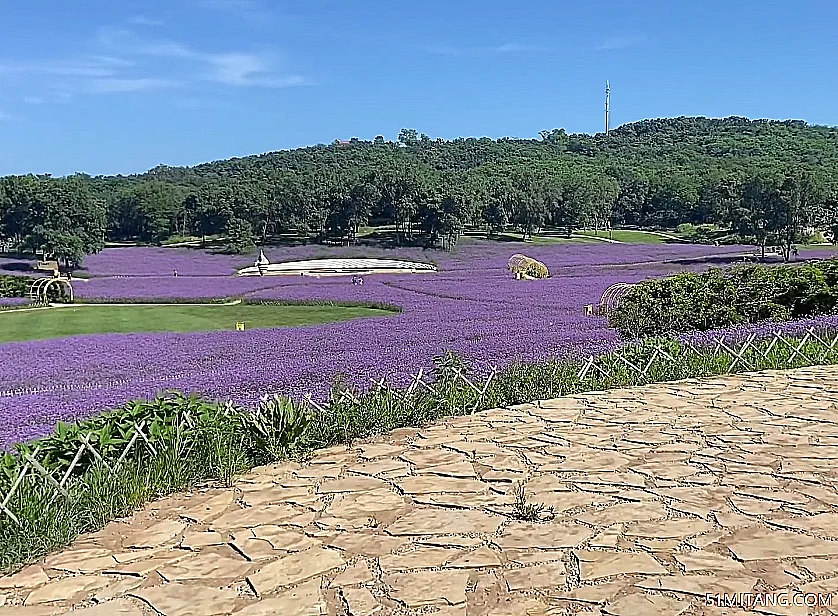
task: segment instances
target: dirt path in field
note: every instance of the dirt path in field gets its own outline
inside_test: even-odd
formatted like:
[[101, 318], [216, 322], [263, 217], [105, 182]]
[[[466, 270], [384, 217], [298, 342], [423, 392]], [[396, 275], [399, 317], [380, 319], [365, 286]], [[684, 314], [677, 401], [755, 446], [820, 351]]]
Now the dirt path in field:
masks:
[[[753, 613], [707, 606], [708, 598], [742, 602], [755, 596], [818, 601], [814, 593], [838, 592], [838, 436], [835, 429], [838, 366], [771, 372], [580, 395], [456, 418], [424, 429], [406, 429], [360, 444], [323, 451], [308, 465], [292, 463], [257, 469], [227, 489], [206, 489], [164, 499], [46, 559], [0, 582], [0, 615], [235, 615], [538, 616], [569, 614], [691, 616]], [[521, 480], [528, 505], [543, 506], [538, 521], [522, 521], [513, 486]], [[773, 614], [807, 614], [804, 607], [759, 612]]]

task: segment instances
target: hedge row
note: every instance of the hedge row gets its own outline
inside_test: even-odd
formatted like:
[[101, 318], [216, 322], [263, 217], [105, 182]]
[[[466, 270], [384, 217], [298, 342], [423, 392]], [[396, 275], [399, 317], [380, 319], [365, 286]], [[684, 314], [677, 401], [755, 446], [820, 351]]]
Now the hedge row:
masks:
[[722, 270], [715, 268], [702, 273], [682, 273], [660, 279], [645, 281], [634, 287], [609, 317], [610, 324], [628, 338], [665, 335], [697, 330], [707, 330], [765, 321], [784, 321], [835, 313], [838, 306], [838, 258], [798, 265], [772, 266], [757, 265], [740, 266]]

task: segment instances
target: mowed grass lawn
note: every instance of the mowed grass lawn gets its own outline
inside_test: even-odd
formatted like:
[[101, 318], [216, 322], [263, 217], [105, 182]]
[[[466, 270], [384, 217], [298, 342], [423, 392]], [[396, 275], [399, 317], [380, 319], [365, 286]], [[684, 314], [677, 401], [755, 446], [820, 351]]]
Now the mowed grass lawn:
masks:
[[[605, 230], [601, 230], [598, 234], [592, 230], [583, 230], [576, 232], [580, 235], [612, 239], [620, 242], [632, 244], [659, 244], [676, 242], [677, 240], [671, 239], [652, 233], [636, 230], [615, 230], [610, 234]], [[674, 233], [667, 233], [674, 238], [678, 236]]]
[[312, 325], [349, 320], [355, 318], [393, 315], [391, 311], [361, 307], [257, 305], [242, 304], [234, 305], [174, 305], [82, 305], [33, 310], [13, 310], [0, 312], [0, 343], [65, 337], [90, 334], [144, 332], [186, 332], [236, 330], [236, 322], [245, 322], [245, 329], [272, 328]]

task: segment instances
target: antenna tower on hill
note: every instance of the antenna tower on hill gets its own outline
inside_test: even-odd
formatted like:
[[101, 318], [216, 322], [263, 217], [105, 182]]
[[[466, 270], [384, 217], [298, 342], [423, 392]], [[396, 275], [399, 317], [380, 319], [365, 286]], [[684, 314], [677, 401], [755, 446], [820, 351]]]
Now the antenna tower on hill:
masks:
[[610, 130], [610, 84], [608, 80], [606, 82], [605, 114], [605, 134], [608, 135]]

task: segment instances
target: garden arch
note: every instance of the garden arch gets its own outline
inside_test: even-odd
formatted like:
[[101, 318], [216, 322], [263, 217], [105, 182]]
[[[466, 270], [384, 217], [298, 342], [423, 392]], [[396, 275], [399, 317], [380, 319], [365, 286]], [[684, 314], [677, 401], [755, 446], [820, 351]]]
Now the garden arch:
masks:
[[56, 284], [64, 287], [70, 303], [74, 301], [74, 294], [72, 286], [67, 278], [59, 277], [54, 277], [50, 278], [42, 277], [35, 280], [30, 287], [28, 296], [31, 303], [39, 305], [45, 305], [49, 303], [49, 289]]
[[635, 284], [625, 283], [616, 283], [608, 287], [603, 293], [598, 305], [585, 305], [584, 312], [586, 316], [606, 316], [617, 308], [628, 293], [634, 288]]
[[531, 278], [540, 279], [549, 277], [549, 271], [546, 265], [530, 257], [520, 254], [515, 254], [508, 260], [508, 269], [515, 274], [516, 278]]

